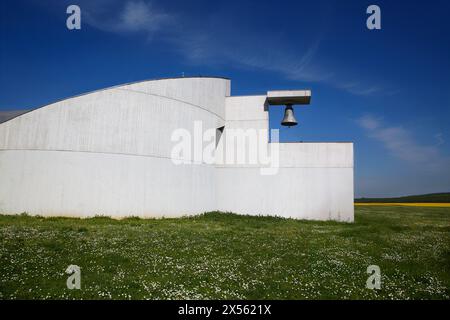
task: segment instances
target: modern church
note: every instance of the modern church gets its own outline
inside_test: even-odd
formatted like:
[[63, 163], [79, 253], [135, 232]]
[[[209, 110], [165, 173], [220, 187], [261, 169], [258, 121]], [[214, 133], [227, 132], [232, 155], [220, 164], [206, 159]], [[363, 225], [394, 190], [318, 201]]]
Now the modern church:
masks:
[[301, 219], [353, 221], [353, 143], [317, 142], [279, 143], [276, 130], [269, 130], [269, 106], [278, 106], [286, 109], [282, 125], [295, 126], [294, 106], [310, 104], [311, 90], [269, 91], [264, 95], [230, 96], [230, 79], [215, 77], [184, 77], [137, 82], [100, 90], [59, 101], [28, 112], [0, 124], [0, 214], [17, 214], [26, 212], [32, 215], [84, 217], [102, 215], [120, 218], [129, 216], [152, 217], [178, 217], [212, 211], [234, 212], [238, 214], [279, 216]]

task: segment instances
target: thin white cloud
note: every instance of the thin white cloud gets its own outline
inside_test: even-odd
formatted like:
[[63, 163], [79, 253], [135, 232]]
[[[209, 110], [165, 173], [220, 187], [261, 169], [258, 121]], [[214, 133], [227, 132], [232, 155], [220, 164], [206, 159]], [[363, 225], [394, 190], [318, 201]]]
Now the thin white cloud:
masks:
[[380, 119], [370, 115], [365, 115], [356, 120], [358, 124], [367, 131], [368, 136], [378, 141], [394, 156], [399, 159], [414, 165], [421, 169], [448, 172], [450, 167], [450, 158], [443, 155], [436, 144], [425, 145], [417, 142], [411, 131], [401, 126], [386, 126]]
[[[386, 167], [381, 164], [381, 161], [388, 161], [381, 155], [378, 156], [377, 160], [382, 168], [386, 168], [386, 171], [376, 168], [369, 171], [360, 172], [355, 175], [356, 196], [382, 197], [387, 196], [396, 196], [440, 192], [448, 192], [450, 185], [450, 157], [444, 154], [442, 149], [430, 139], [430, 144], [419, 143], [414, 136], [413, 131], [402, 126], [394, 126], [386, 125], [383, 120], [372, 115], [365, 115], [356, 120], [358, 125], [365, 130], [368, 136], [381, 144], [390, 154], [401, 162], [394, 167], [390, 166]], [[438, 139], [443, 137], [438, 136]]]
[[345, 90], [351, 94], [364, 96], [371, 95], [384, 92], [384, 91], [381, 87], [377, 86], [370, 86], [362, 85], [362, 84], [358, 82], [342, 83], [338, 82], [335, 87]]
[[272, 56], [272, 59], [259, 59], [255, 58], [256, 62], [252, 65], [261, 69], [280, 73], [291, 80], [319, 82], [327, 81], [333, 77], [332, 73], [321, 70], [312, 64], [319, 47], [320, 41], [319, 37], [315, 42], [305, 49], [304, 53], [295, 55], [289, 52], [287, 48], [284, 51], [280, 50], [276, 54]]
[[[289, 46], [290, 40], [266, 30], [263, 36], [259, 31], [253, 31], [235, 23], [222, 23], [229, 20], [230, 11], [223, 15], [220, 10], [204, 16], [201, 23], [192, 20], [182, 13], [167, 12], [153, 1], [139, 0], [120, 1], [116, 0], [98, 0], [83, 3], [83, 19], [92, 26], [103, 31], [122, 34], [143, 33], [147, 39], [153, 39], [156, 35], [180, 53], [188, 62], [201, 65], [208, 64], [212, 65], [229, 64], [243, 68], [253, 68], [277, 73], [287, 79], [296, 81], [324, 83], [354, 95], [368, 96], [376, 94], [382, 94], [385, 90], [379, 86], [365, 84], [360, 81], [345, 81], [346, 75], [335, 76], [335, 71], [323, 67], [317, 57], [323, 32], [319, 32], [315, 40], [309, 42], [303, 41], [298, 41], [295, 50]], [[297, 48], [302, 43], [306, 43], [303, 47]]]
[[291, 80], [311, 82], [318, 82], [327, 81], [333, 77], [332, 73], [319, 68], [314, 62], [321, 40], [319, 36], [310, 46], [305, 45], [303, 49], [295, 52], [286, 44], [290, 41], [283, 41], [271, 34], [264, 34], [264, 41], [261, 41], [261, 35], [248, 31], [238, 30], [236, 26], [217, 26], [213, 24], [208, 30], [194, 30], [178, 34], [167, 40], [176, 47], [178, 51], [186, 57], [190, 63], [201, 65], [206, 63], [219, 65], [227, 63], [239, 67], [275, 72]]
[[[87, 6], [86, 12], [83, 12], [84, 15], [88, 24], [96, 28], [106, 32], [123, 33], [144, 32], [148, 37], [152, 37], [154, 33], [164, 28], [173, 23], [174, 19], [174, 16], [165, 12], [151, 2], [139, 0], [140, 1], [126, 1], [116, 12], [113, 10], [109, 10], [105, 7], [101, 8], [95, 5]], [[115, 2], [111, 2], [111, 6], [116, 4]]]
[[121, 14], [120, 21], [117, 26], [118, 30], [123, 31], [145, 31], [152, 32], [156, 31], [162, 27], [162, 26], [170, 21], [172, 17], [168, 14], [157, 9], [150, 3], [146, 3], [141, 1], [137, 2], [132, 1], [126, 3], [124, 10]]
[[[213, 26], [207, 30], [196, 30], [179, 34], [169, 40], [192, 64], [222, 64], [226, 62], [246, 68], [251, 68], [278, 73], [287, 79], [296, 81], [324, 83], [354, 95], [368, 96], [376, 94], [385, 94], [385, 90], [381, 86], [365, 85], [361, 82], [342, 82], [342, 78], [347, 77], [346, 75], [340, 75], [338, 80], [333, 71], [325, 69], [316, 61], [322, 38], [319, 34], [314, 41], [308, 45], [303, 46], [303, 50], [294, 50], [289, 46], [289, 42], [270, 34], [265, 34], [262, 42], [260, 34], [253, 34], [248, 31], [236, 30], [236, 26], [218, 27]], [[232, 38], [225, 36], [232, 34]]]
[[438, 133], [434, 135], [434, 137], [437, 141], [437, 144], [435, 145], [439, 146], [445, 143], [445, 139], [444, 141], [442, 133]]
[[363, 128], [372, 131], [376, 129], [380, 126], [380, 120], [376, 118], [371, 115], [365, 115], [357, 119], [358, 124]]

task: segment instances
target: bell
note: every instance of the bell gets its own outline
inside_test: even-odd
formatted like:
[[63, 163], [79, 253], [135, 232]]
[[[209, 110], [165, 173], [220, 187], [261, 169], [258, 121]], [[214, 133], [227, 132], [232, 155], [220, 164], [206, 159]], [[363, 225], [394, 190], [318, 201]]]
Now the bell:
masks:
[[297, 122], [294, 116], [294, 113], [292, 105], [286, 105], [284, 117], [281, 123], [281, 125], [286, 126], [293, 126], [297, 125]]

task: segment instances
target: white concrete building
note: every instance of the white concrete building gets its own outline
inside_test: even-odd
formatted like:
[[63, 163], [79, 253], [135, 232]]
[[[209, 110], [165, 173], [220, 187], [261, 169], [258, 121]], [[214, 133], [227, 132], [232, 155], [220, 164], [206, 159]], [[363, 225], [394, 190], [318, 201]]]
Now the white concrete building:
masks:
[[[0, 214], [26, 213], [47, 216], [81, 216], [106, 215], [114, 217], [134, 216], [149, 217], [176, 217], [217, 210], [254, 215], [270, 215], [306, 219], [353, 221], [353, 143], [279, 143], [268, 140], [268, 104], [309, 103], [311, 91], [269, 91], [267, 95], [251, 96], [230, 96], [230, 81], [224, 78], [204, 77], [178, 78], [144, 81], [100, 90], [47, 105], [0, 124]], [[174, 153], [174, 133], [181, 129], [195, 136], [199, 123], [203, 132], [213, 129], [217, 136], [213, 148], [214, 162], [186, 158], [179, 164]], [[229, 134], [244, 131], [247, 135], [252, 129], [264, 133], [257, 137], [258, 149], [264, 149], [276, 160], [269, 163], [224, 161], [230, 153], [237, 157], [248, 152], [248, 142], [232, 145]], [[273, 168], [272, 172], [264, 173], [265, 168]]]

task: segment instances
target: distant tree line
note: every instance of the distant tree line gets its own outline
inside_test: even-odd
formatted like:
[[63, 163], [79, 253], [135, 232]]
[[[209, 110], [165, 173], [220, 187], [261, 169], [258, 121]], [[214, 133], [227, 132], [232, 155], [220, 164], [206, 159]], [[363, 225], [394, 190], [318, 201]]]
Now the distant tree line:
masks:
[[399, 197], [389, 198], [359, 198], [355, 199], [355, 202], [384, 202], [397, 203], [395, 202], [402, 203], [409, 202], [413, 203], [417, 202], [418, 203], [450, 203], [450, 193], [432, 193], [434, 194], [415, 195]]

